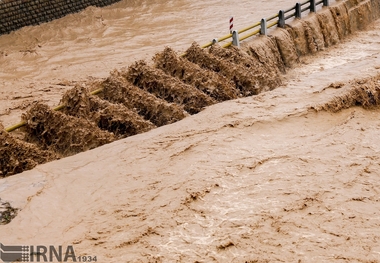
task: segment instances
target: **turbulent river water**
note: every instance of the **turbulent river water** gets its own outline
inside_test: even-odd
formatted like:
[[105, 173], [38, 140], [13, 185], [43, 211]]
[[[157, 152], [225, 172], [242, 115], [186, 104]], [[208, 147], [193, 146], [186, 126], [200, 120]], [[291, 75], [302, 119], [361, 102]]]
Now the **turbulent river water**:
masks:
[[[379, 179], [380, 147], [378, 142], [380, 127], [379, 114], [380, 24], [378, 20], [364, 30], [339, 39], [326, 30], [333, 20], [332, 16], [319, 24], [325, 40], [335, 38], [335, 46], [327, 41], [318, 53], [304, 57], [295, 56], [294, 67], [284, 69], [278, 74], [284, 81], [274, 89], [255, 96], [242, 97], [209, 106], [201, 112], [173, 123], [72, 156], [37, 166], [33, 169], [0, 180], [0, 210], [7, 201], [18, 210], [18, 215], [8, 224], [0, 226], [0, 241], [9, 245], [74, 245], [77, 255], [97, 256], [100, 262], [380, 262], [379, 229], [380, 224]], [[110, 76], [108, 71], [126, 66], [139, 59], [149, 59], [167, 45], [178, 51], [186, 50], [193, 41], [203, 43], [228, 33], [228, 17], [234, 15], [236, 28], [241, 28], [293, 5], [292, 1], [199, 1], [124, 1], [105, 8], [91, 8], [49, 23], [23, 29], [0, 37], [0, 120], [4, 125], [14, 124], [34, 101], [42, 101], [52, 106], [57, 105], [64, 92], [82, 81]], [[93, 143], [89, 134], [95, 128], [85, 120], [71, 116], [69, 110], [78, 110], [78, 114], [86, 113], [87, 108], [80, 103], [55, 114], [46, 106], [29, 114], [29, 138], [37, 132], [56, 146], [68, 139], [84, 138], [86, 143]], [[133, 90], [141, 92], [152, 80], [162, 89], [162, 79], [174, 91], [184, 91], [184, 84], [140, 63], [125, 74], [136, 86], [131, 85], [125, 100], [132, 99]], [[2, 131], [0, 137], [1, 161], [21, 166], [20, 157], [53, 159], [25, 143]], [[63, 97], [71, 103], [78, 96], [85, 101], [113, 107], [116, 113], [129, 113], [125, 108], [110, 106], [105, 100], [118, 97], [115, 77], [114, 85], [100, 97], [90, 99], [74, 88]], [[263, 48], [255, 53], [258, 65], [279, 61]], [[284, 58], [292, 58], [292, 49], [284, 45], [287, 37], [282, 31]], [[367, 14], [361, 12], [351, 25], [359, 27]], [[40, 127], [52, 120], [55, 126], [48, 133]], [[152, 99], [150, 106], [172, 104]], [[300, 46], [314, 42], [300, 38], [296, 44]], [[229, 63], [236, 68], [242, 68], [242, 60]], [[235, 70], [237, 78], [250, 69]], [[308, 25], [300, 23], [291, 30], [300, 30]], [[194, 64], [187, 70], [197, 77]], [[193, 97], [210, 101], [198, 92]], [[258, 43], [274, 44], [263, 37]], [[308, 23], [319, 25], [312, 15]], [[107, 117], [103, 108], [93, 115], [100, 113]], [[176, 107], [187, 105], [182, 101]]]

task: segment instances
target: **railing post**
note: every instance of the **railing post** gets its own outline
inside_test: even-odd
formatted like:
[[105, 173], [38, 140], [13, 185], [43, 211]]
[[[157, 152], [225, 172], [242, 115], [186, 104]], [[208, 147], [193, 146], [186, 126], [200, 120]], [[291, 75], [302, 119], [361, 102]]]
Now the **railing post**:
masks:
[[232, 45], [237, 47], [240, 48], [240, 42], [238, 32], [239, 31], [235, 30], [232, 33]]
[[310, 12], [316, 12], [316, 4], [315, 0], [310, 0]]
[[297, 18], [301, 18], [301, 12], [302, 14], [301, 9], [302, 7], [300, 3], [296, 3], [295, 10], [295, 17]]
[[233, 22], [233, 16], [231, 16], [229, 21], [230, 23], [229, 27], [230, 31], [231, 35], [232, 34], [234, 25]]
[[280, 10], [279, 13], [278, 27], [284, 28], [285, 26], [285, 14], [284, 10]]
[[263, 35], [267, 35], [267, 22], [265, 18], [263, 18], [262, 20], [261, 18], [261, 23], [260, 34]]
[[329, 6], [329, 0], [323, 0], [323, 6]]

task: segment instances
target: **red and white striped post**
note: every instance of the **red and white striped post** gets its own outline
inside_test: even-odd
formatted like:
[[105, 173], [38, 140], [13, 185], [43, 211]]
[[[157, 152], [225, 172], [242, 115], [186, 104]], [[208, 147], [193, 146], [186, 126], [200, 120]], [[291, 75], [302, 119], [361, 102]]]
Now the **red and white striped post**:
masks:
[[229, 27], [230, 31], [231, 35], [232, 34], [234, 25], [233, 22], [233, 17], [231, 16], [229, 21], [230, 21]]

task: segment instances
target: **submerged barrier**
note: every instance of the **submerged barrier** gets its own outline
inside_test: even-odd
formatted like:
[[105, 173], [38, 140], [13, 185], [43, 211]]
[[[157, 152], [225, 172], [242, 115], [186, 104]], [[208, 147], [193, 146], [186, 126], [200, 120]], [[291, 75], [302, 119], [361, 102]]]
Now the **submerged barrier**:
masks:
[[[206, 48], [211, 46], [215, 44], [232, 38], [232, 41], [226, 43], [220, 46], [224, 48], [230, 47], [231, 45], [238, 46], [241, 44], [239, 42], [258, 34], [267, 35], [267, 30], [272, 27], [277, 26], [282, 28], [285, 27], [286, 20], [293, 18], [301, 18], [302, 13], [309, 10], [311, 12], [316, 12], [316, 7], [321, 4], [324, 6], [329, 6], [329, 0], [322, 0], [317, 2], [314, 0], [309, 0], [302, 3], [296, 3], [296, 5], [291, 8], [284, 10], [280, 10], [278, 14], [272, 16], [266, 19], [264, 17], [261, 21], [240, 30], [234, 30], [233, 29], [233, 17], [230, 18], [230, 30], [233, 30], [230, 34], [227, 35], [220, 38], [215, 38], [210, 42], [201, 46], [202, 48]], [[19, 128], [24, 126], [27, 122], [23, 121], [11, 126], [10, 126], [5, 129], [7, 132], [11, 132]], [[103, 88], [101, 88], [91, 92], [91, 95], [95, 95], [103, 92]], [[63, 109], [66, 105], [59, 105], [52, 110], [58, 111]], [[249, 31], [251, 30], [255, 30], [240, 38], [238, 35]], [[185, 56], [186, 54], [185, 52], [180, 56]], [[305, 7], [305, 5], [309, 5]]]

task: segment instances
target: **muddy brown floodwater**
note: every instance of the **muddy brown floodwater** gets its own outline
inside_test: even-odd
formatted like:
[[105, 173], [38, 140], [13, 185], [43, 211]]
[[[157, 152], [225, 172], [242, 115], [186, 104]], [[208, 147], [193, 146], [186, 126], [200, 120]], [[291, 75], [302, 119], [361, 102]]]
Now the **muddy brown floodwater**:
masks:
[[[2, 130], [0, 138], [10, 148], [8, 164], [17, 168], [13, 175], [0, 180], [0, 211], [8, 211], [9, 217], [17, 215], [9, 224], [0, 225], [0, 242], [6, 245], [74, 245], [76, 256], [96, 256], [99, 262], [380, 262], [380, 143], [380, 109], [380, 20], [362, 28], [368, 16], [360, 13], [349, 27], [365, 29], [358, 31], [341, 28], [331, 33], [333, 17], [326, 12], [293, 25], [287, 30], [273, 32], [274, 37], [244, 43], [243, 51], [214, 49], [206, 52], [191, 44], [194, 40], [203, 43], [226, 33], [228, 17], [233, 13], [238, 29], [295, 3], [288, 1], [259, 1], [252, 7], [252, 1], [128, 1], [104, 8], [92, 8], [40, 26], [25, 28], [0, 38], [1, 64], [0, 121], [6, 126], [17, 122], [22, 114], [27, 121], [25, 143]], [[62, 112], [54, 112], [45, 105], [32, 103], [39, 100], [53, 106], [61, 100], [68, 105]], [[86, 89], [90, 82], [105, 89], [100, 97], [89, 96]], [[46, 160], [64, 157], [22, 173], [17, 173]], [[172, 49], [189, 51], [185, 58], [174, 57]], [[293, 37], [304, 29], [308, 39]], [[25, 156], [30, 156], [28, 162], [16, 163]], [[310, 24], [320, 28], [310, 34]], [[360, 1], [364, 11], [369, 1]], [[153, 66], [149, 66], [140, 59], [147, 59]], [[318, 27], [318, 18], [326, 24]], [[114, 142], [83, 152], [110, 141]], [[352, 0], [348, 6], [360, 3]], [[234, 67], [234, 74], [226, 65]], [[36, 146], [42, 151], [36, 155]]]

